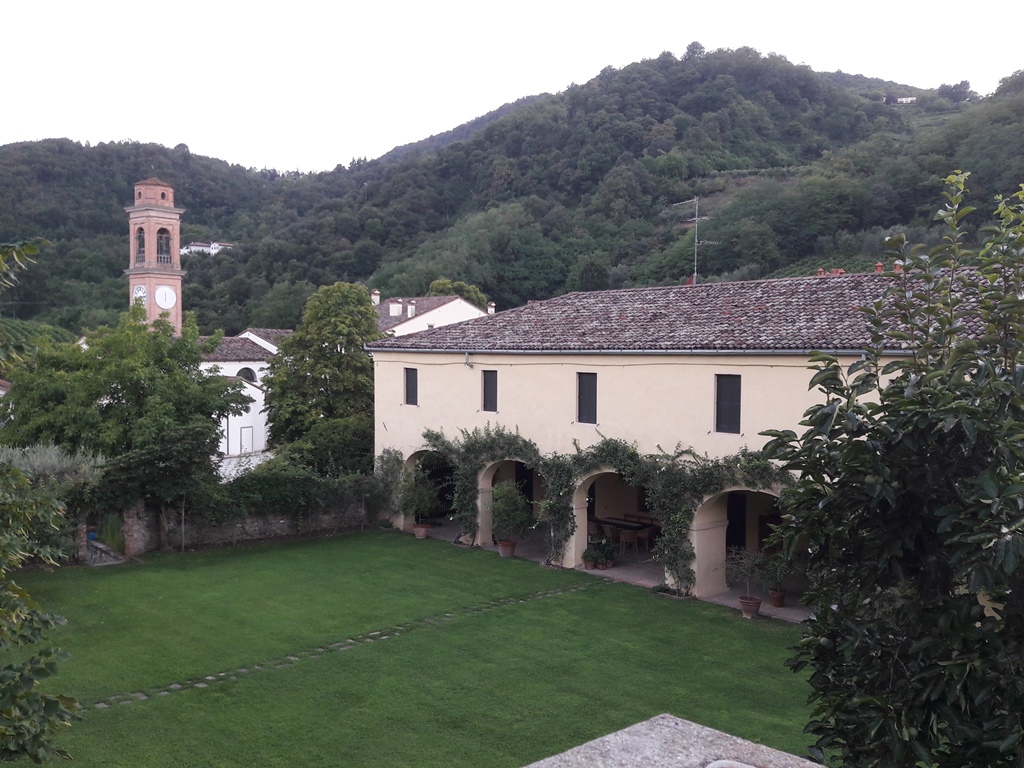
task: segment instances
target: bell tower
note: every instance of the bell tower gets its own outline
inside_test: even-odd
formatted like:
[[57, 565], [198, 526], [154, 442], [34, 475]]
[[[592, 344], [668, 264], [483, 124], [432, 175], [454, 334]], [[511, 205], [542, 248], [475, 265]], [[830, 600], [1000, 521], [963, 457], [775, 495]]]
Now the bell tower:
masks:
[[146, 310], [147, 319], [150, 323], [165, 314], [179, 336], [182, 326], [181, 290], [183, 274], [180, 262], [180, 218], [185, 209], [174, 208], [174, 192], [171, 186], [157, 178], [153, 177], [135, 184], [134, 205], [125, 208], [129, 218], [130, 240], [130, 261], [128, 269], [130, 304], [141, 301]]

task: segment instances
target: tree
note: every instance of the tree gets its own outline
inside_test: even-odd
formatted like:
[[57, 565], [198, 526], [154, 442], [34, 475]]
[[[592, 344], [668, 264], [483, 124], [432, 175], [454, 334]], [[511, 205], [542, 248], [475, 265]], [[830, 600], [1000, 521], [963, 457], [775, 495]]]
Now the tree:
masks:
[[[806, 599], [815, 612], [789, 665], [796, 671], [809, 669], [816, 757], [849, 766], [1020, 766], [1024, 759], [1024, 390], [1024, 189], [997, 207], [998, 222], [978, 255], [964, 249], [962, 219], [973, 209], [963, 204], [967, 173], [947, 178], [946, 205], [938, 212], [949, 228], [945, 244], [927, 254], [897, 236], [888, 245], [903, 267], [882, 300], [866, 311], [874, 342], [863, 359], [844, 371], [835, 357], [817, 353], [811, 385], [824, 393], [824, 402], [805, 413], [806, 433], [773, 432], [765, 451], [798, 475], [798, 482], [781, 497], [787, 553], [804, 562], [811, 584]], [[978, 267], [964, 268], [976, 256]]]
[[0, 403], [0, 417], [6, 421], [0, 440], [7, 445], [56, 444], [70, 451], [91, 451], [109, 459], [105, 480], [119, 490], [124, 500], [147, 496], [160, 506], [161, 520], [166, 524], [166, 508], [215, 476], [215, 461], [221, 421], [229, 415], [240, 415], [250, 401], [238, 383], [201, 370], [203, 355], [216, 349], [218, 337], [200, 342], [194, 317], [187, 315], [179, 338], [167, 321], [158, 320], [150, 327], [141, 306], [122, 314], [116, 327], [104, 327], [87, 336], [84, 344], [42, 344], [32, 358], [12, 373], [10, 390]]
[[977, 93], [971, 89], [969, 81], [965, 80], [957, 84], [941, 84], [936, 90], [937, 95], [948, 100], [952, 103], [960, 103], [965, 101], [974, 100], [976, 101], [979, 97]]
[[[59, 552], [41, 541], [40, 532], [58, 530], [63, 514], [60, 504], [44, 493], [34, 493], [26, 477], [10, 463], [4, 462], [0, 464], [0, 651], [9, 656], [16, 651], [20, 660], [5, 664], [0, 670], [0, 760], [9, 762], [26, 756], [36, 762], [55, 755], [68, 756], [52, 742], [57, 732], [77, 719], [77, 702], [70, 697], [42, 693], [38, 689], [39, 682], [55, 673], [57, 661], [65, 656], [58, 649], [45, 646], [28, 655], [20, 649], [41, 642], [47, 630], [65, 623], [62, 617], [44, 613], [25, 591], [6, 576], [32, 556], [47, 563], [56, 564]], [[30, 257], [36, 254], [43, 241], [0, 243], [0, 287], [10, 286], [14, 281], [11, 270], [25, 267]], [[0, 358], [9, 363], [15, 358], [8, 340], [0, 340]]]
[[363, 345], [381, 337], [376, 325], [376, 313], [366, 287], [345, 283], [337, 283], [320, 288], [307, 302], [301, 322], [295, 332], [282, 341], [279, 355], [270, 361], [268, 373], [264, 380], [271, 444], [277, 446], [299, 440], [324, 419], [343, 419], [357, 415], [373, 415], [373, 364]]
[[431, 282], [426, 296], [446, 296], [457, 295], [481, 309], [486, 311], [488, 301], [487, 297], [477, 286], [461, 281], [452, 281], [446, 278], [440, 278]]

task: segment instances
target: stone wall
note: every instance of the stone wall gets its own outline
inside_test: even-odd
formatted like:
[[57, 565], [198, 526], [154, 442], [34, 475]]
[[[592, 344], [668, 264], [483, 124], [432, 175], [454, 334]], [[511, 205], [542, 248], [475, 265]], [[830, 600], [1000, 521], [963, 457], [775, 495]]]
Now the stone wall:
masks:
[[124, 514], [124, 524], [125, 556], [131, 558], [159, 547], [159, 535], [158, 520], [155, 511], [148, 510], [143, 499], [139, 499], [135, 507], [126, 510]]
[[294, 535], [313, 535], [360, 528], [366, 526], [366, 516], [361, 506], [345, 509], [332, 510], [298, 521], [286, 516], [247, 517], [228, 521], [212, 527], [193, 526], [186, 516], [183, 538], [180, 516], [168, 520], [169, 542], [174, 549], [232, 545], [243, 542]]

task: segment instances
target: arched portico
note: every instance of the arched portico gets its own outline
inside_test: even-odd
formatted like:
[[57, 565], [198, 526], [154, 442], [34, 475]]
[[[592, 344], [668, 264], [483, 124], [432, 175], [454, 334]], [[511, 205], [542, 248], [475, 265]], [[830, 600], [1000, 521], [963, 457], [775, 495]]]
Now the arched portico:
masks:
[[[412, 453], [404, 460], [402, 469], [403, 475], [414, 473], [419, 469], [423, 470], [434, 487], [437, 498], [436, 513], [433, 517], [439, 518], [449, 514], [451, 505], [451, 497], [454, 485], [454, 469], [444, 458], [442, 454], [428, 450], [420, 450]], [[402, 508], [397, 508], [390, 518], [391, 526], [404, 531], [415, 522], [412, 515], [404, 514]]]
[[690, 530], [689, 538], [695, 554], [692, 568], [695, 576], [692, 592], [698, 599], [727, 591], [725, 560], [728, 547], [737, 546], [756, 551], [769, 532], [768, 524], [775, 521], [778, 492], [774, 490], [756, 491], [740, 487], [733, 487], [707, 497], [696, 511]]
[[474, 545], [490, 545], [492, 541], [492, 523], [491, 510], [492, 490], [496, 484], [507, 481], [515, 482], [529, 502], [534, 503], [543, 499], [544, 491], [542, 479], [531, 467], [522, 462], [514, 460], [501, 460], [484, 466], [478, 474], [478, 506], [477, 529]]
[[573, 568], [581, 566], [583, 553], [588, 548], [588, 523], [593, 522], [600, 527], [600, 519], [610, 517], [623, 518], [634, 517], [639, 519], [647, 515], [644, 489], [627, 483], [619, 473], [608, 467], [602, 467], [589, 472], [580, 478], [572, 499], [573, 514], [576, 524], [576, 531], [566, 544], [561, 563], [562, 567]]

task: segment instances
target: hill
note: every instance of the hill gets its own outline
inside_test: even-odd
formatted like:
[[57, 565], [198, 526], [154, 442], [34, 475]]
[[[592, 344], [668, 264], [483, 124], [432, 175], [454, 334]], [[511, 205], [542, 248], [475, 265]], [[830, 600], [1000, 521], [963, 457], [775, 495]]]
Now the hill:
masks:
[[239, 246], [215, 257], [187, 256], [186, 301], [204, 329], [295, 325], [305, 297], [318, 285], [339, 280], [362, 281], [389, 294], [418, 295], [438, 276], [477, 284], [501, 309], [568, 290], [674, 282], [693, 272], [693, 197], [700, 196], [700, 231], [699, 270], [703, 276], [756, 278], [808, 258], [875, 257], [881, 236], [895, 226], [926, 231], [942, 177], [956, 168], [971, 169], [976, 201], [1013, 190], [1024, 177], [1024, 96], [1011, 90], [984, 100], [955, 104], [909, 85], [898, 88], [919, 95], [919, 105], [897, 107], [883, 102], [891, 83], [835, 73], [824, 75], [748, 48], [707, 52], [694, 43], [681, 58], [669, 53], [619, 69], [611, 68], [559, 94], [528, 97], [450, 132], [329, 172], [308, 175], [246, 168], [191, 154], [188, 148], [119, 143], [84, 146], [63, 139], [0, 146], [0, 239], [41, 235], [55, 243], [15, 289], [0, 297], [0, 312], [74, 329], [112, 321], [125, 306], [126, 224], [123, 209], [135, 181], [155, 174], [174, 186], [184, 215], [183, 239], [235, 241]]

